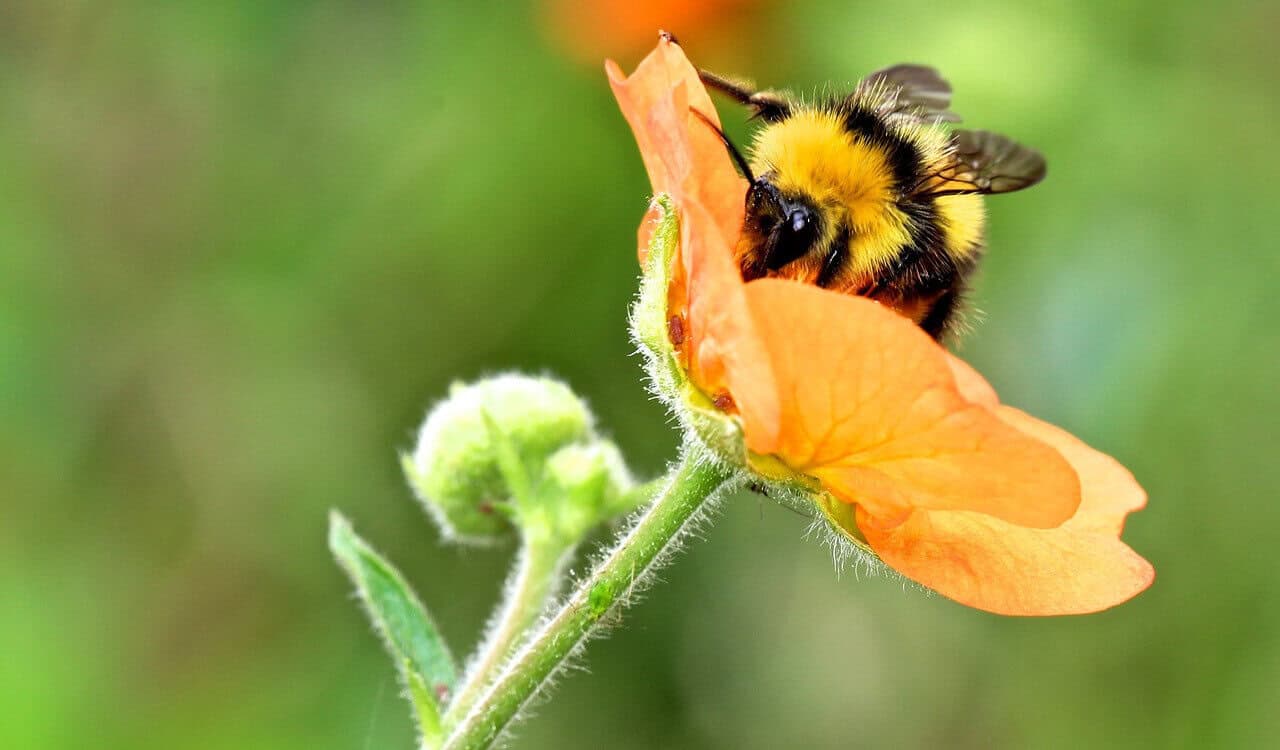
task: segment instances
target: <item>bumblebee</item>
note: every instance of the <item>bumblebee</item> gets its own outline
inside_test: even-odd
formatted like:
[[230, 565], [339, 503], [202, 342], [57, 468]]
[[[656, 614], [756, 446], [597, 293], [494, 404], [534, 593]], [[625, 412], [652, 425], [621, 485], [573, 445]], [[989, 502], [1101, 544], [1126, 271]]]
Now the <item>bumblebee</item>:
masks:
[[744, 228], [734, 253], [746, 280], [778, 276], [876, 299], [915, 321], [936, 339], [953, 330], [968, 281], [984, 250], [985, 215], [982, 195], [1022, 190], [1043, 180], [1047, 166], [1040, 153], [993, 132], [948, 128], [960, 119], [950, 110], [951, 86], [931, 67], [903, 63], [864, 77], [850, 94], [811, 105], [700, 70], [703, 83], [749, 108], [764, 125], [756, 132], [748, 160], [706, 116], [698, 113], [719, 135], [748, 182]]

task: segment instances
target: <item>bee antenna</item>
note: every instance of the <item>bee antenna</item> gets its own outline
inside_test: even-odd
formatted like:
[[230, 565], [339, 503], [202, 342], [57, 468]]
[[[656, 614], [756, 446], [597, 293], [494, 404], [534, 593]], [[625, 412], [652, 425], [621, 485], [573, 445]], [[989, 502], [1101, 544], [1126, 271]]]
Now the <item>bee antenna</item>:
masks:
[[730, 155], [748, 182], [754, 184], [755, 179], [748, 163], [741, 153], [719, 126], [706, 115], [697, 109], [690, 108], [690, 111], [700, 118], [707, 126], [713, 130], [727, 149]]

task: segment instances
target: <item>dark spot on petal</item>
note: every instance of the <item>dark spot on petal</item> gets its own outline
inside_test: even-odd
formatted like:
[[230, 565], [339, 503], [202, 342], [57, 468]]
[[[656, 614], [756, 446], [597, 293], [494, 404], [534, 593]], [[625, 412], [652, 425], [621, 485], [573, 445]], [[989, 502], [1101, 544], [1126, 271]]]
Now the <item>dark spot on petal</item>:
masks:
[[734, 401], [731, 395], [727, 392], [721, 392], [720, 394], [716, 395], [713, 402], [715, 407], [719, 410], [724, 411], [728, 411], [734, 408]]
[[684, 320], [681, 315], [672, 315], [668, 321], [668, 332], [671, 343], [676, 347], [680, 347], [684, 343], [685, 337], [685, 331]]

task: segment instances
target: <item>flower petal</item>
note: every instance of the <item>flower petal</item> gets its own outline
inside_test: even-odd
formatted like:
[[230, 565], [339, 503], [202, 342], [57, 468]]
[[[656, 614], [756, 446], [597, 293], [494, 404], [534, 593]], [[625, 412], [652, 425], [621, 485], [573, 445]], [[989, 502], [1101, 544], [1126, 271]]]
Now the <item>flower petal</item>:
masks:
[[1057, 529], [1029, 529], [970, 512], [916, 512], [905, 523], [886, 531], [859, 509], [857, 522], [869, 544], [886, 563], [904, 575], [963, 604], [998, 613], [1026, 615], [1078, 614], [1099, 611], [1128, 600], [1149, 586], [1155, 577], [1152, 566], [1118, 538], [1126, 514], [1144, 506], [1146, 494], [1126, 469], [1109, 456], [1095, 450], [1060, 429], [1008, 407], [1000, 407], [1000, 418], [1058, 448], [1079, 474], [1083, 495], [1077, 514]]
[[769, 356], [749, 310], [745, 286], [730, 254], [728, 242], [711, 215], [698, 203], [690, 203], [681, 210], [681, 251], [687, 283], [687, 322], [691, 355], [689, 365], [691, 380], [713, 400], [725, 392], [730, 395], [742, 418], [744, 433], [768, 441], [774, 441], [780, 429], [779, 395]]
[[1065, 525], [1075, 528], [1088, 527], [1118, 535], [1122, 529], [1125, 515], [1144, 507], [1147, 499], [1145, 492], [1127, 469], [1113, 458], [1093, 449], [1065, 430], [1031, 416], [1013, 407], [1000, 405], [996, 393], [986, 380], [969, 365], [953, 355], [947, 354], [959, 391], [969, 401], [993, 409], [1002, 420], [1026, 434], [1052, 446], [1064, 456], [1082, 478], [1082, 502], [1076, 514]]
[[889, 565], [907, 577], [965, 605], [1000, 614], [1017, 615], [1081, 614], [1099, 611], [1124, 602], [1148, 587], [1155, 577], [1151, 565], [1115, 536], [1072, 529], [1028, 529], [981, 514], [959, 511], [917, 512], [896, 528], [883, 531], [858, 508], [858, 524], [871, 547]]
[[1081, 480], [1081, 504], [1075, 515], [1062, 526], [1067, 529], [1119, 535], [1127, 515], [1146, 506], [1147, 494], [1129, 471], [1111, 456], [1094, 449], [1064, 430], [1009, 406], [1001, 406], [996, 413], [1007, 423], [1057, 449], [1075, 469]]
[[996, 408], [999, 404], [999, 399], [995, 390], [971, 365], [947, 351], [946, 357], [959, 392], [968, 401], [992, 409]]
[[[776, 391], [766, 355], [753, 329], [745, 299], [740, 272], [732, 261], [731, 240], [741, 231], [747, 182], [738, 175], [722, 143], [710, 127], [693, 113], [694, 108], [718, 124], [718, 115], [696, 71], [676, 44], [664, 36], [631, 76], [624, 78], [614, 62], [605, 63], [611, 85], [637, 140], [655, 193], [667, 193], [679, 208], [681, 245], [669, 304], [671, 315], [686, 315], [690, 377], [711, 399], [725, 392], [753, 405], [751, 412], [743, 415], [745, 429], [760, 436], [778, 433]], [[639, 235], [642, 262], [653, 223], [646, 217]]]
[[[943, 350], [914, 324], [874, 302], [789, 281], [766, 279], [745, 285], [756, 332], [766, 348], [778, 387], [779, 435], [746, 433], [747, 444], [756, 453], [775, 454], [796, 470], [816, 476], [840, 499], [859, 505], [884, 528], [906, 520], [913, 509], [974, 511], [1024, 526], [1053, 527], [1071, 517], [1079, 504], [1079, 485], [1075, 472], [1055, 449], [1002, 422], [992, 411], [967, 401], [959, 392]], [[754, 405], [743, 397], [737, 402], [745, 417]]]
[[606, 71], [622, 112], [633, 130], [655, 194], [666, 193], [681, 207], [695, 201], [703, 205], [726, 236], [735, 236], [741, 227], [747, 186], [745, 180], [737, 174], [724, 146], [712, 129], [695, 114], [694, 109], [719, 125], [718, 114], [695, 69], [675, 42], [664, 34], [654, 49], [628, 78], [613, 61], [606, 61]]

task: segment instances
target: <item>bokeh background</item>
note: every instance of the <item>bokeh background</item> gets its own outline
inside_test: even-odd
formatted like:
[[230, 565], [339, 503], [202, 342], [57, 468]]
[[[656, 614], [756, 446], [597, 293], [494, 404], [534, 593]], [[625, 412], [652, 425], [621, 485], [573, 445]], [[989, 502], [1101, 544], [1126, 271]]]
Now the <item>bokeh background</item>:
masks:
[[[634, 235], [648, 190], [638, 153], [608, 91], [599, 61], [610, 54], [630, 69], [664, 26], [677, 33], [697, 64], [803, 92], [899, 61], [931, 62], [947, 73], [968, 123], [1007, 132], [1047, 152], [1051, 178], [1031, 192], [992, 199], [991, 250], [975, 297], [986, 318], [962, 349], [1013, 403], [1061, 424], [1129, 464], [1153, 496], [1125, 536], [1158, 567], [1155, 587], [1131, 603], [1095, 617], [1009, 620], [966, 609], [884, 577], [835, 576], [827, 550], [803, 534], [807, 521], [749, 495], [735, 497], [646, 599], [517, 734], [520, 748], [1264, 747], [1280, 733], [1280, 564], [1280, 384], [1280, 243], [1276, 238], [1280, 70], [1275, 63], [1276, 2], [964, 3], [726, 0], [701, 5], [539, 2], [101, 2], [20, 0], [0, 5], [0, 748], [410, 748], [413, 732], [390, 667], [325, 549], [326, 511], [336, 506], [408, 573], [459, 653], [468, 651], [495, 597], [511, 551], [445, 548], [405, 487], [396, 462], [427, 407], [453, 380], [511, 368], [559, 373], [589, 399], [638, 472], [655, 476], [673, 454], [676, 438], [642, 388], [623, 322], [636, 282]], [[738, 139], [750, 129], [728, 106], [721, 109]]]

